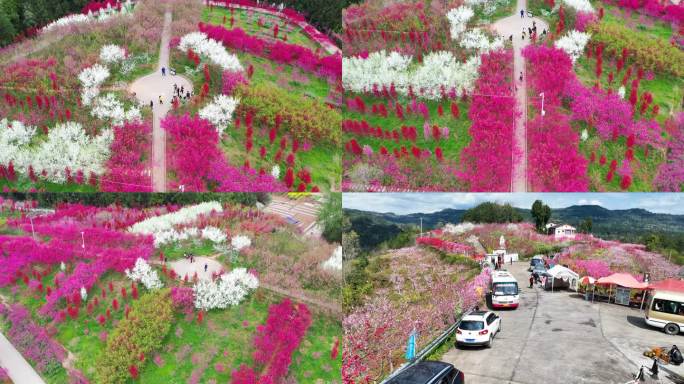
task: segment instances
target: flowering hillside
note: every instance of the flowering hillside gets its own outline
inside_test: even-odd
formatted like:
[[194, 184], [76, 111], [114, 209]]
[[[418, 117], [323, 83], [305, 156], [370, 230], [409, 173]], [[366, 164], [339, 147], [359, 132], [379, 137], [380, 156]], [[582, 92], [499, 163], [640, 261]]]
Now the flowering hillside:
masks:
[[[420, 350], [451, 324], [460, 311], [469, 309], [481, 302], [490, 278], [488, 270], [480, 271], [477, 266], [449, 262], [427, 248], [419, 247], [410, 247], [372, 256], [367, 267], [356, 264], [348, 279], [349, 288], [345, 288], [344, 351], [343, 379], [347, 382], [363, 382], [380, 379], [390, 373], [390, 366], [398, 367], [402, 361], [406, 340], [413, 329], [419, 333], [416, 350]], [[349, 290], [363, 290], [363, 294], [354, 302], [349, 301]], [[363, 281], [356, 280], [360, 273], [363, 277]]]
[[[8, 303], [0, 305], [0, 322], [10, 324], [6, 334], [48, 383], [62, 383], [79, 378], [105, 383], [122, 383], [138, 378], [145, 383], [163, 383], [174, 377], [193, 382], [218, 381], [240, 383], [244, 372], [275, 381], [316, 379], [339, 382], [341, 325], [333, 304], [340, 290], [341, 272], [323, 266], [336, 247], [321, 240], [302, 238], [297, 229], [277, 217], [250, 207], [209, 202], [188, 206], [164, 206], [142, 209], [113, 206], [103, 208], [72, 204], [57, 206], [54, 212], [33, 210], [33, 206], [2, 200], [0, 206], [0, 292]], [[280, 319], [290, 312], [303, 316], [300, 323], [280, 323]], [[68, 369], [61, 368], [68, 351], [74, 354]], [[36, 337], [36, 344], [22, 343], [28, 333]], [[193, 254], [196, 263], [188, 262], [182, 255]], [[285, 345], [289, 348], [273, 352], [273, 345]], [[203, 274], [205, 262], [213, 269]], [[192, 272], [179, 272], [184, 268], [197, 268]], [[278, 365], [267, 364], [274, 358]]]

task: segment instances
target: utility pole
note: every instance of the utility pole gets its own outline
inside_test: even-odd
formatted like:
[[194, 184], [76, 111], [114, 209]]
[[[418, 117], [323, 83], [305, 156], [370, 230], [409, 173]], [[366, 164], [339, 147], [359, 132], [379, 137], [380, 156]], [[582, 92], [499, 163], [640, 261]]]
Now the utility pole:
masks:
[[422, 238], [423, 232], [423, 224], [422, 222], [423, 220], [421, 216], [420, 221], [420, 234]]

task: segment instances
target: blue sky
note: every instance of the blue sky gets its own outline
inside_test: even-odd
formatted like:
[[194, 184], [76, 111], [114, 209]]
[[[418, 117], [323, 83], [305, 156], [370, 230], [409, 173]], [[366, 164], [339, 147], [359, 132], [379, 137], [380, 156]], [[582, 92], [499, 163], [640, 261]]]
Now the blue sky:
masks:
[[580, 205], [593, 204], [602, 206], [608, 209], [621, 209], [640, 208], [659, 213], [684, 214], [684, 194], [672, 193], [343, 193], [343, 207], [378, 212], [392, 212], [396, 214], [404, 214], [421, 212], [426, 213], [438, 211], [447, 208], [459, 209], [472, 207], [482, 202], [489, 201], [504, 203], [509, 203], [516, 207], [530, 208], [533, 202], [538, 199], [542, 200], [552, 208], [561, 208], [573, 205]]

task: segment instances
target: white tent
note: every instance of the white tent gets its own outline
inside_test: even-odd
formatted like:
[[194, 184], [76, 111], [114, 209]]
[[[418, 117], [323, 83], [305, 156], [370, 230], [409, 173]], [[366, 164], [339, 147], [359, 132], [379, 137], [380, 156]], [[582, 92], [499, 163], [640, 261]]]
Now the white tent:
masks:
[[566, 267], [560, 265], [556, 265], [545, 272], [550, 276], [554, 278], [551, 281], [551, 288], [553, 291], [553, 280], [557, 279], [561, 280], [567, 283], [571, 290], [572, 289], [577, 290], [578, 288], [579, 275], [573, 271]]

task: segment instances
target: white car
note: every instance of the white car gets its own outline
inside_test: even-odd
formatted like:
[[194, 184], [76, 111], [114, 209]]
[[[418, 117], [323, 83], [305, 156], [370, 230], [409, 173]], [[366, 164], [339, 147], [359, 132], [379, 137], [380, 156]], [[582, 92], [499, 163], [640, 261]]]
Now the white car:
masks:
[[499, 316], [490, 311], [476, 311], [470, 313], [463, 317], [456, 331], [456, 345], [471, 345], [475, 346], [480, 345], [491, 347], [494, 338], [501, 330], [501, 320]]

